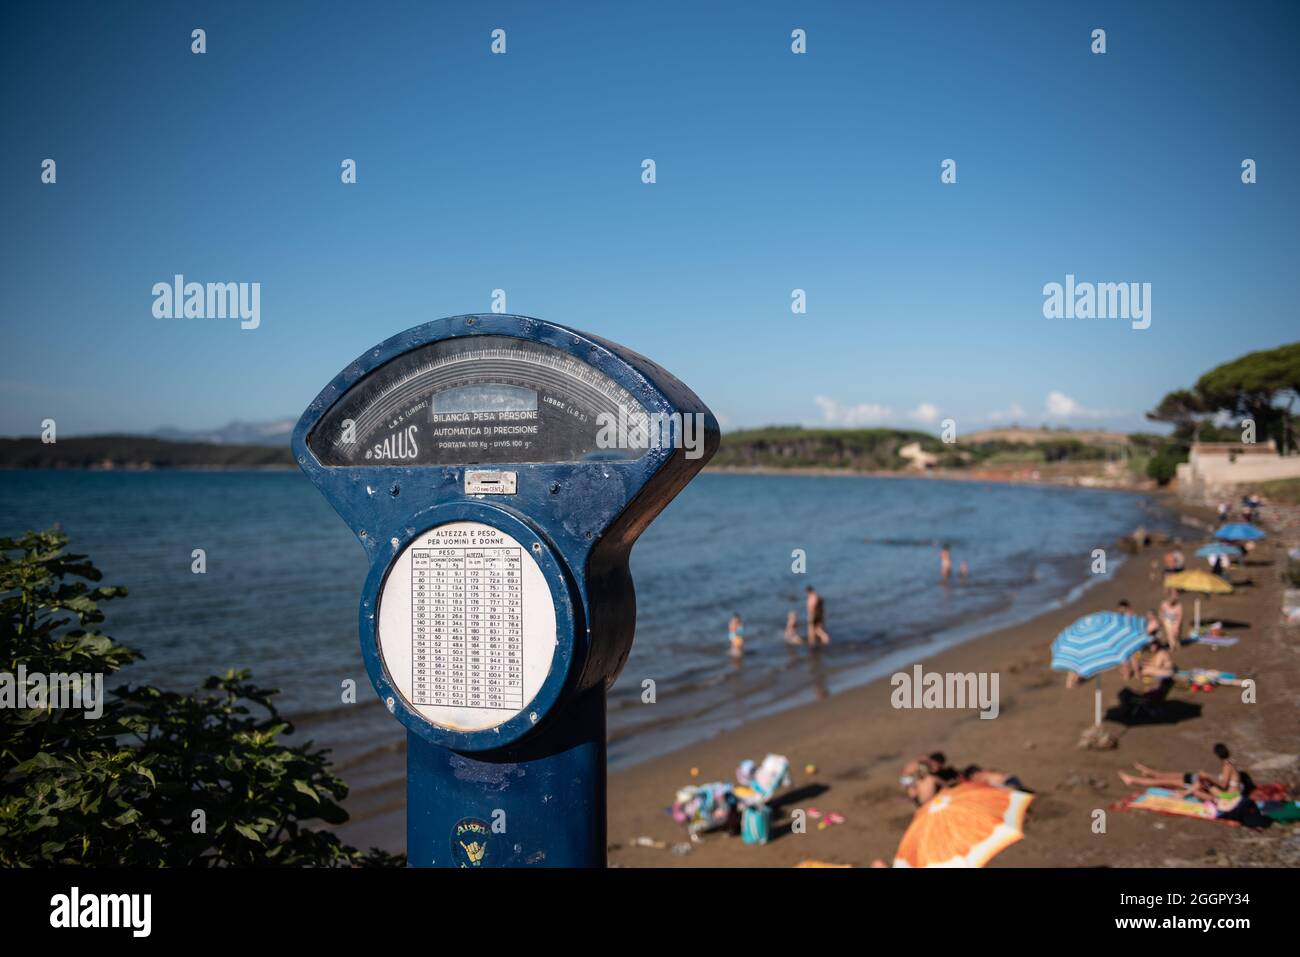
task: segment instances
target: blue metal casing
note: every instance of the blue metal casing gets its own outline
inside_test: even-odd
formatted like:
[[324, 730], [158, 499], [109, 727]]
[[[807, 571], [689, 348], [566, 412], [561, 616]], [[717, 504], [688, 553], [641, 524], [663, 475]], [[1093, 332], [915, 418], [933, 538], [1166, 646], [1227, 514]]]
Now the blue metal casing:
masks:
[[[604, 864], [604, 695], [627, 660], [635, 627], [635, 597], [626, 559], [637, 536], [712, 456], [720, 440], [716, 419], [688, 388], [652, 361], [606, 340], [538, 319], [492, 314], [451, 317], [420, 325], [386, 340], [349, 365], [312, 402], [294, 429], [292, 446], [296, 461], [362, 542], [370, 564], [360, 605], [359, 628], [363, 658], [375, 691], [408, 730], [408, 854], [413, 864], [456, 864], [444, 838], [465, 819], [491, 821], [491, 812], [505, 811], [506, 833], [492, 833], [481, 864]], [[630, 392], [649, 413], [704, 416], [703, 455], [689, 460], [678, 442], [628, 459], [491, 465], [518, 473], [514, 495], [466, 495], [464, 481], [465, 466], [322, 465], [307, 440], [329, 409], [371, 372], [411, 350], [443, 339], [482, 335], [506, 336], [552, 346], [590, 365]], [[482, 521], [531, 546], [554, 601], [558, 645], [551, 672], [530, 705], [504, 725], [468, 733], [436, 726], [409, 706], [385, 672], [376, 631], [379, 596], [392, 561], [417, 537], [433, 527], [462, 520]], [[557, 812], [573, 815], [567, 827], [554, 819]]]

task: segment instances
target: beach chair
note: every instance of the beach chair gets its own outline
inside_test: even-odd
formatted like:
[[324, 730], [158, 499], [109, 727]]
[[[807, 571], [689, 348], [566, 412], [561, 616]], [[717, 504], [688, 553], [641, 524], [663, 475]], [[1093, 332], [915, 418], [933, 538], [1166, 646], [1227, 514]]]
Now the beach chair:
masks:
[[1157, 720], [1164, 712], [1168, 697], [1175, 683], [1173, 678], [1166, 678], [1152, 690], [1142, 693], [1135, 692], [1127, 688], [1121, 689], [1119, 693], [1119, 704], [1124, 717], [1129, 720]]
[[755, 803], [766, 804], [779, 788], [790, 783], [790, 762], [784, 755], [768, 754], [760, 766], [754, 771], [749, 785], [758, 797]]

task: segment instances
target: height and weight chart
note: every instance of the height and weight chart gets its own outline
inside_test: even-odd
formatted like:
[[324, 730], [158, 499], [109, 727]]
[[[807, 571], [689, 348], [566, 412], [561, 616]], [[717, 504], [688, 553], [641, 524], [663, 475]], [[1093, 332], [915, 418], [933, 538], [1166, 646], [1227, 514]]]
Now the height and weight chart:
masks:
[[384, 666], [394, 686], [414, 710], [438, 726], [459, 731], [481, 730], [503, 724], [527, 708], [549, 675], [557, 648], [555, 599], [533, 552], [533, 540], [523, 541], [481, 521], [453, 521], [416, 535], [391, 563], [379, 597], [377, 633]]
[[411, 560], [412, 697], [415, 704], [515, 710], [523, 708], [523, 601], [521, 548], [515, 547], [448, 547], [413, 550]]

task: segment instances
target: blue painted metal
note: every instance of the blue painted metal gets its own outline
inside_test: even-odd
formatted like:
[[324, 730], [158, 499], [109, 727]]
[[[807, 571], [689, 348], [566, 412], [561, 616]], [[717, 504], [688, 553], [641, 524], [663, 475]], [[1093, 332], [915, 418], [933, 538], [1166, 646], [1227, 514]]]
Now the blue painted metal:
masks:
[[[294, 429], [292, 445], [296, 461], [362, 542], [370, 563], [358, 618], [363, 661], [376, 692], [408, 730], [408, 857], [415, 866], [486, 866], [503, 865], [602, 866], [605, 859], [605, 693], [628, 659], [635, 626], [635, 596], [626, 560], [638, 535], [716, 452], [720, 431], [709, 409], [683, 384], [653, 362], [617, 344], [543, 320], [511, 315], [470, 315], [437, 320], [395, 335], [352, 362], [314, 399]], [[368, 373], [408, 351], [449, 337], [504, 335], [553, 346], [589, 364], [628, 390], [649, 413], [704, 415], [703, 456], [687, 460], [679, 441], [631, 460], [491, 465], [518, 473], [518, 492], [509, 496], [466, 496], [461, 466], [323, 466], [308, 448], [307, 437], [329, 409]], [[407, 705], [385, 672], [376, 633], [377, 602], [391, 562], [415, 537], [435, 526], [457, 520], [482, 521], [531, 544], [554, 601], [559, 645], [551, 673], [529, 707], [506, 724], [482, 731], [460, 732], [437, 727]], [[468, 837], [484, 836], [482, 856], [475, 862], [451, 844], [451, 834], [460, 825]]]
[[[526, 739], [498, 751], [468, 754], [430, 744], [420, 735], [408, 732], [408, 859], [412, 866], [522, 866], [603, 867], [607, 859], [606, 796], [605, 688], [596, 686], [578, 694]], [[490, 829], [499, 821], [505, 832], [490, 834], [484, 859], [477, 865], [466, 862], [449, 840], [454, 826], [467, 817], [483, 821]]]

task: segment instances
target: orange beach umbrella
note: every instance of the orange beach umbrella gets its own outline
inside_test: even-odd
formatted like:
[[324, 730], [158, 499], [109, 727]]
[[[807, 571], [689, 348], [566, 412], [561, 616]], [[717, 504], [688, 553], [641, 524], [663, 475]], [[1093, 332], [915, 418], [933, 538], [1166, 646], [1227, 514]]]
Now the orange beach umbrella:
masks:
[[900, 844], [894, 860], [894, 867], [984, 867], [991, 858], [1023, 837], [1023, 821], [1033, 795], [1021, 791], [968, 782], [950, 789], [942, 790], [917, 810]]

